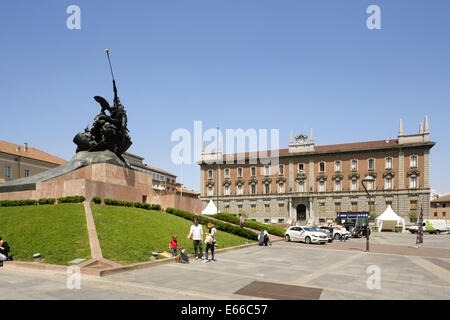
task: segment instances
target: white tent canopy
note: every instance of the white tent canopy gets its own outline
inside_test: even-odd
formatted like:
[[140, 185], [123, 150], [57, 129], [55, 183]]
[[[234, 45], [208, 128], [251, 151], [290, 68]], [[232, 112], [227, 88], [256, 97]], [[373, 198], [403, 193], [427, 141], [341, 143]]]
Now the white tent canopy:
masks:
[[217, 208], [212, 200], [210, 200], [210, 201], [204, 210], [202, 210], [202, 215], [213, 215], [217, 213]]
[[402, 226], [402, 232], [406, 231], [405, 230], [405, 223], [404, 219], [397, 215], [392, 209], [390, 205], [386, 208], [386, 209], [380, 216], [375, 219], [375, 224], [378, 228], [379, 232], [383, 230], [390, 230], [395, 231], [395, 226]]

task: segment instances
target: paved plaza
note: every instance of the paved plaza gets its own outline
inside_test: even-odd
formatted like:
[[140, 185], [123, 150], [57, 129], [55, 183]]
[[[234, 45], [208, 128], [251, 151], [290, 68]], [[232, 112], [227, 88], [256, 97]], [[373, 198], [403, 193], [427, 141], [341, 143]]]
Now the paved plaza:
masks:
[[[217, 254], [217, 261], [209, 263], [194, 260], [189, 264], [170, 263], [146, 269], [127, 272], [104, 277], [82, 276], [80, 289], [67, 289], [66, 284], [68, 274], [59, 273], [10, 268], [0, 268], [0, 298], [5, 299], [190, 299], [194, 300], [213, 299], [241, 299], [288, 298], [288, 291], [296, 298], [317, 299], [428, 299], [435, 300], [450, 299], [450, 234], [425, 235], [423, 244], [419, 249], [409, 248], [415, 244], [415, 235], [407, 233], [373, 233], [371, 240], [371, 253], [364, 252], [366, 239], [351, 239], [346, 242], [335, 242], [323, 245], [308, 245], [301, 243], [274, 242], [272, 246], [264, 247], [254, 246]], [[368, 289], [368, 278], [373, 275], [374, 268], [380, 271], [380, 288]], [[268, 291], [263, 288], [270, 288], [272, 295]]]

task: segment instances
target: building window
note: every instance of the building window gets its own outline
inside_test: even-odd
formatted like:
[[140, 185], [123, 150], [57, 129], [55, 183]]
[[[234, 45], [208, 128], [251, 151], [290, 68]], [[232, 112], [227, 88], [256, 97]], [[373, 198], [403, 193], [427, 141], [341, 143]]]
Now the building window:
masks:
[[251, 213], [256, 213], [256, 206], [257, 205], [253, 204], [251, 206]]
[[366, 185], [367, 190], [371, 190], [375, 188], [373, 188], [374, 182], [375, 181], [368, 181], [367, 180]]
[[270, 219], [264, 219], [264, 223], [269, 224], [270, 223]]
[[230, 195], [230, 188], [227, 184], [227, 186], [225, 186], [224, 191], [224, 195]]
[[321, 213], [325, 213], [325, 203], [319, 203], [319, 212]]
[[243, 168], [238, 168], [237, 173], [237, 177], [240, 177], [238, 178], [242, 177], [243, 172]]
[[278, 219], [278, 223], [284, 223], [285, 220], [283, 219]]
[[211, 187], [208, 187], [208, 196], [213, 196], [213, 187], [209, 186]]
[[5, 166], [5, 178], [11, 178], [11, 167], [9, 166]]
[[278, 204], [278, 213], [282, 214], [283, 212], [284, 214], [284, 204], [280, 203], [282, 204]]
[[391, 189], [392, 187], [392, 178], [387, 177], [385, 180], [385, 189]]
[[319, 192], [324, 192], [325, 190], [325, 183], [324, 181], [320, 181], [319, 184]]
[[356, 191], [357, 189], [358, 180], [354, 179], [352, 180], [351, 181], [351, 191]]
[[410, 167], [413, 168], [417, 168], [417, 157], [416, 155], [412, 155], [410, 158]]
[[265, 204], [264, 207], [264, 211], [265, 213], [269, 213], [270, 211], [270, 204]]
[[392, 158], [388, 157], [390, 158], [386, 158], [385, 163], [385, 168], [388, 169], [392, 169]]
[[284, 193], [284, 183], [280, 183], [279, 186], [279, 193]]
[[242, 185], [238, 185], [237, 188], [237, 193], [238, 195], [242, 195], [243, 193], [243, 186]]
[[304, 192], [305, 190], [305, 185], [304, 181], [300, 181], [298, 184], [298, 191], [300, 192]]
[[437, 212], [434, 212], [434, 217], [437, 217]]
[[372, 201], [368, 203], [370, 213], [371, 212], [375, 212], [375, 205], [373, 201]]
[[389, 206], [391, 206], [392, 209], [392, 201], [386, 201], [386, 208]]
[[268, 165], [267, 164], [264, 168], [264, 175], [268, 176], [269, 174], [270, 176], [270, 166]]
[[270, 184], [265, 184], [265, 193], [268, 194], [270, 193]]
[[305, 164], [301, 163], [299, 164], [298, 165], [298, 171], [303, 172], [304, 170], [304, 165]]
[[357, 202], [351, 202], [351, 210], [352, 212], [356, 212], [358, 211], [358, 207]]
[[251, 167], [251, 176], [254, 177], [256, 176], [256, 167]]
[[442, 212], [442, 216], [445, 217], [446, 216], [446, 212]]
[[341, 160], [340, 162], [339, 160], [335, 162], [335, 170], [336, 172], [340, 172], [341, 170]]
[[24, 177], [29, 177], [30, 175], [30, 170], [29, 169], [25, 169], [24, 172]]
[[228, 213], [230, 212], [229, 205], [225, 205], [225, 212]]
[[339, 180], [335, 181], [335, 191], [341, 191], [342, 187], [341, 189], [341, 182], [342, 181]]
[[211, 179], [213, 178], [213, 171], [212, 170], [208, 170], [208, 178]]
[[284, 165], [280, 164], [279, 167], [279, 173], [280, 175], [284, 175]]
[[410, 210], [413, 211], [417, 210], [417, 201], [410, 201]]
[[371, 171], [375, 169], [375, 160], [372, 158], [371, 157], [368, 161], [368, 170], [372, 170]]
[[410, 188], [417, 188], [417, 177], [410, 177]]
[[252, 194], [256, 194], [256, 186], [257, 185], [253, 184], [251, 186], [251, 192]]
[[335, 203], [335, 212], [341, 212], [341, 203]]
[[355, 159], [351, 160], [351, 170], [357, 170], [357, 161], [358, 160]]
[[320, 162], [319, 165], [319, 172], [325, 172], [325, 162]]
[[231, 169], [227, 168], [223, 171], [225, 171], [225, 178], [230, 178], [230, 170]]
[[242, 204], [238, 204], [237, 207], [239, 213], [241, 213], [243, 208], [243, 205]]

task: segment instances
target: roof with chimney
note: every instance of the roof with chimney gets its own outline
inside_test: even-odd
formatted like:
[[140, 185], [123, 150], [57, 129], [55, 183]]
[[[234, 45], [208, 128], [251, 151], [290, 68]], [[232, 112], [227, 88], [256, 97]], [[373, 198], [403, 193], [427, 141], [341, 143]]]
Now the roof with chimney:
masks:
[[1, 140], [0, 141], [0, 152], [13, 155], [41, 161], [49, 163], [61, 165], [66, 163], [67, 161], [63, 159], [38, 149], [29, 147], [26, 143], [24, 145], [20, 145]]

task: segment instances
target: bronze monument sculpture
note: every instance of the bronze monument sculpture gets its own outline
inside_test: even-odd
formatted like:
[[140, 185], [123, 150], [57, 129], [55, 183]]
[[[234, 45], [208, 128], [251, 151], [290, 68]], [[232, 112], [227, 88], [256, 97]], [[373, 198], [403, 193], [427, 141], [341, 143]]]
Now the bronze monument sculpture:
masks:
[[[77, 134], [73, 140], [77, 147], [76, 152], [85, 151], [91, 152], [108, 150], [114, 153], [123, 161], [122, 155], [132, 144], [127, 125], [127, 117], [126, 112], [117, 95], [117, 90], [111, 65], [109, 58], [109, 49], [105, 49], [107, 53], [113, 80], [114, 100], [113, 106], [111, 107], [107, 100], [99, 96], [95, 96], [94, 99], [101, 105], [101, 111], [94, 119], [91, 129], [87, 126], [84, 132]], [[105, 112], [108, 111], [109, 115]]]

